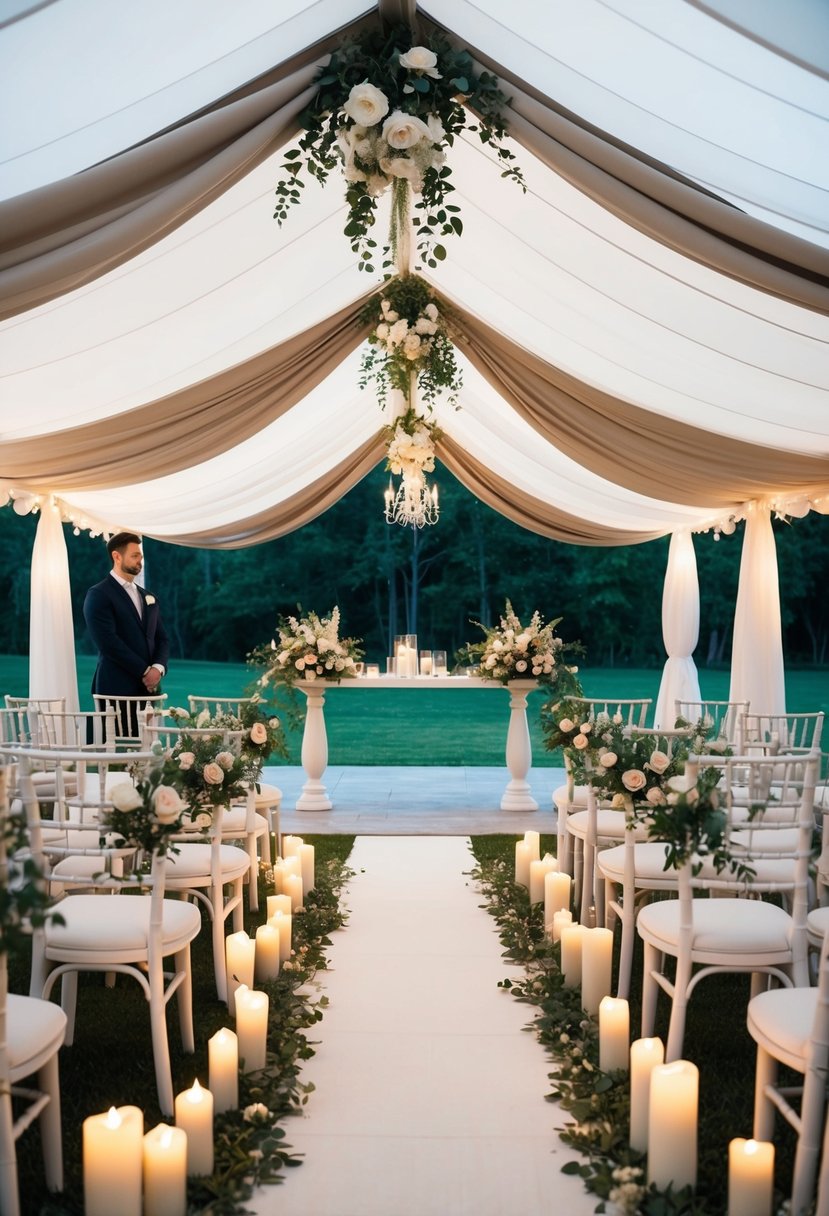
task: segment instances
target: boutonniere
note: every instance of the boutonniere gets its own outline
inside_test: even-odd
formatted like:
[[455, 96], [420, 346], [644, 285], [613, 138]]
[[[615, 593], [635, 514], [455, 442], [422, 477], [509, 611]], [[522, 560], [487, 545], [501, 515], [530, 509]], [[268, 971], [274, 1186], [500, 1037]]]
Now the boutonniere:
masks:
[[155, 604], [156, 600], [155, 596], [151, 594], [147, 594], [145, 597], [145, 604], [148, 606]]

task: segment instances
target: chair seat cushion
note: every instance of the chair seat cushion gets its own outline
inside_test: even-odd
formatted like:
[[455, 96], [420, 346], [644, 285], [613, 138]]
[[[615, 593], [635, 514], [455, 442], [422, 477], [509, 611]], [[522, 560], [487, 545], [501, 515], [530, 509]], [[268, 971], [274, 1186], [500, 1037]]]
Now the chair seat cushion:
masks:
[[63, 1043], [68, 1019], [60, 1006], [44, 1000], [9, 993], [7, 999], [7, 1042], [10, 1079], [13, 1083], [37, 1070]]
[[[247, 807], [243, 805], [236, 805], [224, 811], [222, 819], [222, 830], [224, 838], [230, 835], [242, 836], [246, 834], [247, 814]], [[269, 830], [267, 820], [261, 815], [255, 814], [253, 818], [254, 822], [254, 830], [256, 834], [265, 833]]]
[[[48, 923], [46, 930], [46, 949], [48, 958], [58, 961], [76, 961], [80, 953], [92, 960], [132, 961], [145, 956], [148, 948], [151, 895], [112, 894], [81, 894], [68, 897], [59, 904], [59, 911], [66, 924]], [[193, 939], [201, 928], [201, 914], [196, 906], [179, 899], [164, 899], [163, 904], [162, 939], [165, 954], [173, 953]]]
[[255, 804], [258, 809], [266, 809], [269, 807], [277, 807], [281, 804], [282, 796], [282, 790], [274, 785], [261, 782], [255, 796]]
[[[597, 839], [624, 840], [626, 817], [624, 811], [598, 807], [596, 815]], [[566, 822], [567, 831], [581, 839], [585, 839], [588, 830], [589, 812], [585, 810], [575, 812], [569, 815]], [[634, 839], [645, 841], [647, 837], [647, 827], [643, 824], [637, 826], [634, 830]]]
[[[634, 846], [634, 863], [635, 885], [657, 889], [675, 889], [677, 885], [676, 870], [664, 868], [668, 845], [657, 842], [636, 842]], [[754, 882], [768, 890], [791, 891], [794, 885], [796, 863], [792, 859], [770, 860], [751, 861], [751, 867], [755, 875]], [[598, 852], [597, 865], [603, 876], [613, 882], [622, 883], [624, 878], [625, 844]], [[701, 875], [713, 881], [718, 877], [712, 863], [703, 864]]]
[[760, 993], [749, 1001], [747, 1012], [747, 1024], [750, 1033], [757, 1043], [781, 1061], [797, 1071], [804, 1073], [807, 1053], [818, 1003], [818, 990], [814, 988], [780, 988]]
[[584, 785], [576, 785], [573, 790], [572, 799], [569, 795], [568, 788], [566, 784], [559, 787], [554, 791], [552, 796], [553, 802], [558, 809], [564, 809], [569, 806], [574, 806], [585, 807], [587, 804], [588, 786]]
[[[741, 898], [713, 899], [700, 898], [693, 901], [693, 953], [701, 955], [714, 955], [737, 962], [744, 956], [772, 955], [784, 961], [791, 949], [792, 920], [785, 911], [768, 902]], [[638, 921], [639, 934], [658, 949], [675, 954], [679, 938], [680, 903], [677, 899], [649, 904], [640, 911]]]
[[807, 931], [810, 944], [820, 949], [824, 938], [829, 929], [829, 907], [819, 907], [812, 910], [807, 916]]
[[[167, 885], [172, 889], [177, 888], [200, 879], [205, 880], [198, 885], [209, 885], [211, 870], [211, 845], [206, 843], [184, 843], [176, 845], [180, 852], [168, 854], [166, 871], [167, 875]], [[219, 849], [221, 873], [224, 881], [229, 882], [245, 874], [250, 867], [250, 859], [245, 851], [235, 846], [222, 844]]]

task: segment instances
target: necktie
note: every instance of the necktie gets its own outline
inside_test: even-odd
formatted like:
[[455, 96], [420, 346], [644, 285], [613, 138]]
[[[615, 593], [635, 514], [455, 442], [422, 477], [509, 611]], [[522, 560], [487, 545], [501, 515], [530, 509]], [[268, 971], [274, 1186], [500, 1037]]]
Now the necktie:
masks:
[[127, 591], [131, 599], [140, 618], [143, 618], [142, 603], [140, 595], [137, 586], [132, 582], [126, 584]]

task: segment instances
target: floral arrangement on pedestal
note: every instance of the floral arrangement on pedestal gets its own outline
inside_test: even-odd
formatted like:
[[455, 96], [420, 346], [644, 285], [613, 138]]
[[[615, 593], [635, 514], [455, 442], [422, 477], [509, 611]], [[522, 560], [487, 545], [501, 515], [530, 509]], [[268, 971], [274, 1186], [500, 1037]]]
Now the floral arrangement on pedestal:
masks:
[[559, 688], [565, 695], [574, 695], [579, 686], [575, 678], [578, 668], [567, 663], [567, 659], [581, 653], [580, 643], [568, 643], [555, 634], [555, 628], [562, 618], [557, 618], [545, 624], [538, 610], [534, 611], [528, 625], [524, 627], [508, 599], [498, 627], [489, 628], [476, 622], [486, 635], [483, 641], [466, 645], [458, 651], [456, 657], [459, 663], [473, 664], [472, 674], [505, 684], [517, 679], [534, 680], [543, 686]]
[[223, 731], [243, 732], [240, 744], [241, 756], [254, 774], [254, 780], [258, 782], [265, 762], [271, 755], [276, 754], [283, 758], [288, 758], [288, 749], [279, 718], [273, 714], [265, 713], [260, 695], [256, 694], [251, 698], [240, 703], [238, 715], [227, 711], [213, 712], [205, 708], [195, 715], [183, 708], [172, 707], [166, 712], [183, 729], [205, 729], [216, 728]]
[[101, 835], [101, 846], [129, 847], [136, 846], [148, 857], [156, 852], [163, 855], [168, 851], [176, 852], [172, 839], [181, 829], [182, 817], [189, 807], [182, 796], [184, 787], [180, 765], [174, 758], [159, 752], [156, 762], [147, 765], [133, 766], [122, 782], [113, 785], [109, 795], [112, 806], [102, 813], [101, 820], [108, 832]]
[[402, 26], [385, 33], [375, 29], [335, 50], [316, 78], [317, 93], [301, 118], [305, 131], [297, 146], [285, 154], [282, 179], [277, 183], [275, 216], [280, 226], [301, 199], [304, 172], [321, 183], [340, 165], [345, 174], [348, 217], [344, 231], [364, 270], [374, 273], [377, 243], [370, 235], [376, 220], [377, 198], [392, 188], [392, 219], [388, 245], [382, 254], [384, 265], [397, 253], [398, 244], [409, 239], [411, 196], [419, 199], [414, 220], [422, 259], [432, 267], [446, 255], [437, 238], [463, 233], [459, 206], [447, 200], [454, 191], [445, 153], [461, 130], [477, 131], [482, 142], [494, 150], [503, 175], [526, 187], [512, 153], [504, 144], [506, 128], [502, 114], [508, 103], [495, 76], [487, 72], [476, 73], [470, 53], [455, 49], [439, 34], [430, 39], [428, 45], [413, 45], [412, 33]]
[[281, 618], [278, 623], [278, 639], [259, 647], [248, 656], [250, 662], [267, 668], [257, 683], [263, 688], [270, 683], [292, 686], [302, 680], [312, 681], [317, 679], [336, 681], [357, 676], [356, 664], [363, 656], [359, 639], [339, 637], [340, 612], [336, 605], [329, 616], [321, 617], [311, 611], [305, 616]]

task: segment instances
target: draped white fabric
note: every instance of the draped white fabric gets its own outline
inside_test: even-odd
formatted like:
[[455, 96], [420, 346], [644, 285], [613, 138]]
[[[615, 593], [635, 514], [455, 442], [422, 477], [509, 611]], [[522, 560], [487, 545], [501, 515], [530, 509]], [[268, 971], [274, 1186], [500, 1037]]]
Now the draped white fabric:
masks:
[[730, 701], [749, 701], [752, 713], [765, 714], [781, 714], [786, 712], [784, 667], [781, 637], [781, 616], [777, 556], [769, 512], [761, 509], [753, 509], [746, 519], [733, 635]]
[[699, 640], [700, 606], [696, 557], [692, 537], [687, 530], [672, 533], [663, 590], [662, 611], [663, 640], [668, 657], [665, 664], [654, 712], [654, 727], [672, 729], [676, 720], [675, 701], [700, 701], [701, 696], [697, 670], [692, 656]]
[[47, 504], [40, 514], [32, 556], [32, 593], [30, 619], [29, 697], [45, 699], [65, 697], [67, 711], [79, 709], [75, 654], [72, 607], [70, 593], [68, 558], [60, 512], [54, 504]]

